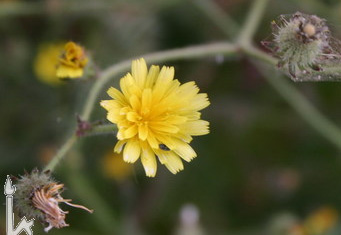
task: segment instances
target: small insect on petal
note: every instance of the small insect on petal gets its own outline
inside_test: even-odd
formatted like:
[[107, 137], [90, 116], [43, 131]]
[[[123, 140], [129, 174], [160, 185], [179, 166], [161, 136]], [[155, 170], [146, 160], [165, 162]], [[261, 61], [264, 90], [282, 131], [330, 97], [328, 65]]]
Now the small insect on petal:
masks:
[[166, 151], [170, 151], [170, 149], [164, 144], [159, 144], [159, 148], [162, 150]]

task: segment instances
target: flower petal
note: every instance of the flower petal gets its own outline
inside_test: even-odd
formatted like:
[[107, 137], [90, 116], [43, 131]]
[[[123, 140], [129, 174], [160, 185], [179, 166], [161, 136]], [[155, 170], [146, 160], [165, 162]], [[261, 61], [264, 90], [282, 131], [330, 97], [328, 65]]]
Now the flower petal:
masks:
[[157, 78], [159, 74], [160, 70], [159, 66], [152, 65], [150, 69], [149, 70], [146, 80], [145, 84], [145, 88], [152, 88], [154, 85]]
[[139, 142], [140, 141], [134, 140], [129, 140], [124, 148], [123, 154], [123, 158], [125, 162], [132, 163], [133, 163], [140, 157], [141, 149]]
[[141, 59], [135, 60], [132, 63], [132, 76], [134, 77], [137, 84], [140, 88], [143, 88], [144, 86], [147, 75], [147, 66], [145, 61], [142, 57]]
[[146, 124], [143, 124], [138, 127], [138, 131], [139, 139], [143, 140], [144, 142], [147, 139], [148, 135], [148, 128]]
[[149, 177], [154, 177], [156, 174], [157, 168], [157, 164], [155, 155], [153, 151], [149, 147], [143, 146], [145, 147], [142, 147], [141, 161], [145, 170], [146, 175]]
[[131, 126], [127, 129], [125, 130], [123, 134], [123, 138], [128, 139], [134, 137], [138, 132], [138, 130], [137, 125], [133, 125]]
[[108, 111], [114, 109], [120, 109], [122, 106], [115, 100], [102, 100], [100, 103], [101, 106]]
[[183, 132], [188, 134], [194, 136], [204, 135], [209, 133], [209, 122], [208, 122], [204, 120], [196, 120], [194, 121], [186, 122], [179, 127]]
[[158, 102], [162, 99], [166, 91], [167, 90], [168, 90], [174, 77], [174, 67], [169, 67], [163, 66], [157, 79], [153, 89], [153, 102], [157, 103]]
[[178, 154], [181, 158], [188, 162], [189, 162], [198, 155], [196, 153], [190, 145], [180, 140], [173, 139], [175, 147], [174, 147], [173, 151]]
[[142, 95], [142, 104], [141, 113], [142, 115], [146, 115], [150, 112], [151, 108], [152, 100], [152, 94], [151, 89], [147, 88], [149, 89], [144, 89]]
[[121, 104], [123, 105], [127, 105], [127, 101], [123, 94], [118, 90], [116, 88], [110, 87], [107, 92], [109, 96], [116, 100]]
[[157, 153], [157, 157], [158, 156], [161, 163], [165, 165], [168, 169], [170, 171], [174, 174], [184, 169], [183, 163], [178, 155], [176, 154], [172, 151], [163, 151], [159, 150]]
[[141, 103], [137, 96], [136, 95], [132, 95], [129, 100], [132, 108], [136, 111], [138, 112], [141, 108]]
[[114, 152], [119, 153], [122, 151], [123, 147], [126, 143], [128, 141], [124, 140], [119, 140], [116, 144], [114, 150]]

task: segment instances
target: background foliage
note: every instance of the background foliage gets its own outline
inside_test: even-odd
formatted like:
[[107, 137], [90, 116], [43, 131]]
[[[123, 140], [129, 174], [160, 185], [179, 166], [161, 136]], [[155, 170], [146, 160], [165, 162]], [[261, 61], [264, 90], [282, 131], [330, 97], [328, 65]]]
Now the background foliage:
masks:
[[[146, 178], [140, 163], [133, 165], [133, 172], [119, 179], [108, 172], [103, 163], [105, 157], [115, 144], [115, 135], [85, 137], [57, 168], [54, 176], [66, 185], [65, 198], [71, 198], [95, 210], [94, 216], [72, 209], [66, 220], [72, 226], [61, 230], [53, 230], [49, 234], [113, 234], [113, 227], [119, 227], [122, 234], [179, 234], [180, 221], [179, 212], [184, 205], [192, 204], [200, 211], [200, 228], [208, 234], [290, 234], [271, 232], [276, 223], [290, 228], [290, 218], [300, 225], [317, 209], [326, 206], [337, 213], [341, 208], [341, 189], [338, 184], [341, 174], [340, 150], [319, 135], [289, 106], [267, 82], [247, 58], [228, 58], [217, 56], [199, 60], [165, 63], [175, 67], [177, 78], [182, 82], [194, 80], [202, 90], [210, 96], [211, 106], [203, 111], [203, 118], [211, 122], [211, 131], [209, 135], [195, 138], [192, 145], [199, 155], [194, 161], [185, 165], [185, 170], [174, 176], [160, 165], [157, 178]], [[41, 168], [59, 147], [71, 126], [76, 122], [76, 117], [93, 81], [70, 81], [58, 86], [52, 86], [38, 80], [33, 70], [34, 59], [40, 46], [45, 43], [73, 40], [86, 47], [99, 68], [105, 68], [122, 60], [155, 51], [198, 44], [226, 40], [221, 31], [198, 6], [200, 2], [175, 0], [161, 1], [152, 0], [106, 1], [75, 0], [69, 1], [18, 1], [0, 1], [0, 179], [4, 182], [7, 174], [18, 175], [37, 166]], [[339, 27], [341, 4], [338, 0], [271, 0], [253, 42], [260, 47], [260, 42], [270, 34], [270, 21], [282, 14], [291, 14], [297, 11], [317, 15], [327, 19], [335, 36], [341, 32]], [[339, 103], [341, 83], [294, 83], [295, 87], [322, 112], [340, 126], [341, 111]], [[253, 0], [207, 0], [242, 24]], [[106, 112], [98, 105], [91, 120], [104, 120]], [[5, 232], [5, 206], [0, 207], [0, 229]], [[35, 234], [42, 234], [42, 227], [35, 222]], [[329, 234], [337, 234], [338, 221]]]

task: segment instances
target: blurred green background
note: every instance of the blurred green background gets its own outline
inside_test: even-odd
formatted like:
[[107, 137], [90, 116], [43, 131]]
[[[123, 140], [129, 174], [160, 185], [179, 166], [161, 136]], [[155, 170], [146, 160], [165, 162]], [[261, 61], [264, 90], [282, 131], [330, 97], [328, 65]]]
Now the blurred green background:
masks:
[[[69, 210], [66, 221], [71, 227], [50, 230], [49, 234], [152, 234], [198, 235], [202, 234], [279, 235], [341, 234], [338, 217], [341, 206], [341, 188], [339, 184], [341, 176], [341, 155], [339, 149], [323, 138], [294, 111], [267, 82], [247, 58], [225, 58], [218, 56], [198, 60], [169, 62], [165, 64], [175, 67], [176, 77], [182, 82], [195, 80], [202, 92], [208, 93], [212, 105], [203, 111], [203, 119], [210, 121], [211, 134], [195, 138], [192, 145], [199, 156], [190, 163], [186, 163], [183, 171], [174, 176], [160, 164], [156, 178], [146, 178], [140, 163], [128, 166], [116, 162], [117, 167], [108, 167], [113, 157], [109, 156], [117, 140], [114, 135], [85, 137], [58, 167], [54, 175], [57, 180], [64, 183], [67, 189], [62, 195], [95, 210], [93, 215], [62, 205], [63, 209]], [[226, 40], [225, 36], [198, 6], [196, 0], [158, 0], [98, 1], [85, 0], [7, 1], [1, 0], [0, 6], [0, 179], [4, 184], [7, 174], [19, 175], [36, 167], [42, 168], [68, 135], [76, 122], [76, 115], [80, 111], [92, 81], [70, 81], [55, 86], [40, 80], [34, 70], [34, 63], [42, 45], [73, 40], [86, 48], [100, 70], [120, 61], [155, 51]], [[270, 0], [254, 43], [260, 46], [260, 41], [271, 35], [270, 22], [281, 14], [291, 14], [298, 11], [326, 18], [335, 37], [341, 34], [341, 4], [339, 0]], [[341, 127], [340, 83], [321, 83], [298, 83], [292, 84], [323, 113]], [[242, 24], [253, 1], [249, 0], [206, 0]], [[0, 198], [0, 234], [5, 234], [5, 197]], [[300, 227], [317, 225], [325, 228], [322, 232], [300, 233]], [[98, 104], [91, 120], [105, 120], [106, 112]], [[43, 227], [36, 221], [33, 234], [43, 234]], [[101, 99], [108, 98], [103, 90]], [[117, 79], [111, 85], [117, 85]], [[120, 232], [114, 232], [118, 227]]]

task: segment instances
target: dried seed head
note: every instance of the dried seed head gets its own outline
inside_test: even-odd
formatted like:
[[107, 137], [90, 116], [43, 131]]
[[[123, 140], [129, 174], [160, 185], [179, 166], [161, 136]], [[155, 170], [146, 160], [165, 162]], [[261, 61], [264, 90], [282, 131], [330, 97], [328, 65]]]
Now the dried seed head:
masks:
[[292, 77], [291, 78], [295, 81], [305, 81], [310, 80], [314, 81], [324, 78], [323, 70], [326, 67], [340, 63], [341, 59], [340, 48], [337, 48], [340, 43], [337, 39], [332, 38], [328, 27], [326, 24], [326, 20], [314, 15], [309, 15], [298, 12], [288, 17], [283, 15], [280, 16], [278, 21], [272, 21], [273, 37], [271, 41], [264, 41], [263, 44], [268, 48], [280, 59], [279, 63], [279, 67]]
[[92, 213], [93, 211], [79, 205], [71, 204], [69, 199], [63, 199], [61, 195], [60, 195], [63, 190], [64, 186], [63, 184], [59, 184], [53, 180], [48, 172], [41, 173], [37, 170], [33, 170], [30, 174], [27, 173], [19, 179], [16, 184], [17, 190], [16, 194], [14, 196], [16, 209], [19, 211], [20, 215], [24, 215], [29, 218], [35, 218], [44, 224], [48, 224], [44, 231], [47, 232], [53, 228], [60, 228], [68, 226], [65, 221], [65, 216], [69, 211], [64, 211], [58, 206], [61, 202], [74, 207], [80, 208]]

